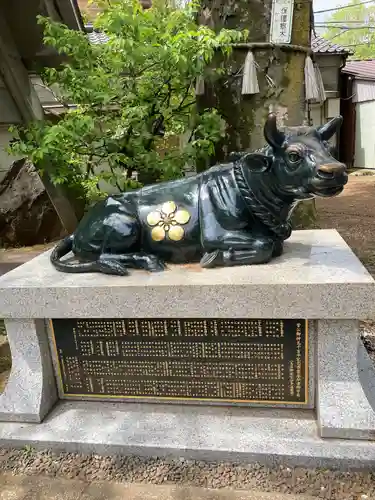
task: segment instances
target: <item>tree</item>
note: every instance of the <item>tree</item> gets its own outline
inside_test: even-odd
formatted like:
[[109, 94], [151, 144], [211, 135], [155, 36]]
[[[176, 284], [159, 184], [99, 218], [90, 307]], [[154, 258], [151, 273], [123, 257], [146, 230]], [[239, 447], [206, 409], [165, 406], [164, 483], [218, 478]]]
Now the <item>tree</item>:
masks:
[[[38, 121], [25, 128], [14, 128], [15, 139], [10, 147], [12, 151], [27, 157], [38, 168], [47, 157], [50, 163], [54, 182], [84, 190], [84, 196], [91, 200], [106, 194], [101, 188], [100, 181], [105, 180], [121, 191], [134, 188], [140, 184], [180, 177], [186, 164], [195, 164], [199, 158], [206, 158], [213, 154], [215, 142], [219, 140], [223, 129], [222, 119], [215, 109], [205, 109], [201, 114], [196, 111], [195, 82], [218, 51], [227, 57], [231, 52], [230, 43], [243, 40], [243, 35], [235, 30], [222, 30], [216, 33], [207, 27], [196, 25], [197, 5], [194, 1], [182, 9], [175, 9], [162, 0], [156, 1], [151, 9], [144, 10], [137, 0], [97, 0], [100, 10], [93, 25], [108, 37], [108, 43], [91, 45], [84, 33], [70, 30], [65, 26], [42, 17], [38, 20], [44, 26], [45, 43], [68, 57], [68, 62], [58, 68], [47, 69], [44, 75], [46, 86], [58, 85], [59, 99], [66, 109], [59, 122]], [[190, 139], [181, 150], [176, 141], [186, 131], [190, 132]], [[138, 182], [133, 177], [133, 172], [138, 172]], [[210, 76], [214, 78], [218, 71], [212, 71]], [[169, 148], [163, 147], [166, 140]], [[103, 167], [105, 161], [109, 168]]]
[[340, 9], [334, 12], [323, 24], [325, 28], [324, 37], [327, 39], [351, 49], [354, 53], [352, 57], [356, 59], [368, 59], [375, 58], [375, 5], [371, 4], [362, 4], [363, 0], [353, 0], [347, 5], [353, 5], [353, 7]]
[[[232, 150], [252, 150], [260, 148], [264, 145], [263, 126], [267, 115], [272, 109], [278, 114], [281, 125], [292, 126], [299, 126], [305, 121], [304, 70], [306, 53], [303, 49], [309, 47], [312, 17], [312, 3], [305, 0], [295, 0], [294, 7], [291, 44], [301, 46], [303, 50], [295, 50], [291, 47], [277, 47], [267, 46], [271, 22], [272, 0], [231, 0], [205, 0], [202, 5], [199, 21], [218, 31], [224, 28], [248, 29], [247, 42], [260, 44], [252, 49], [258, 66], [259, 94], [241, 96], [242, 73], [248, 48], [246, 46], [235, 48], [227, 64], [230, 76], [224, 75], [211, 85], [207, 84], [205, 94], [202, 98], [202, 107], [212, 106], [216, 108], [228, 124], [225, 137], [216, 146], [216, 159], [221, 160]], [[295, 222], [297, 226], [308, 226], [315, 218], [314, 202], [300, 204]], [[215, 63], [221, 64], [216, 58]]]
[[[259, 94], [241, 96], [242, 74], [247, 50], [246, 46], [234, 49], [229, 62], [229, 79], [225, 74], [212, 85], [207, 85], [207, 90], [203, 98], [203, 103], [217, 108], [229, 125], [225, 142], [219, 146], [231, 149], [256, 149], [264, 146], [263, 125], [267, 116], [271, 109], [277, 111], [283, 125], [301, 125], [305, 118], [304, 87], [304, 66], [306, 53], [302, 51], [286, 50], [276, 47], [261, 46], [253, 48], [254, 57], [258, 66]], [[230, 29], [235, 28], [248, 30], [247, 42], [268, 43], [271, 18], [272, 0], [234, 0], [230, 2], [223, 0], [204, 0], [201, 12], [200, 21], [216, 31], [225, 28]], [[292, 44], [308, 47], [310, 40], [310, 15], [311, 3], [304, 0], [295, 0], [294, 12]], [[218, 150], [218, 156], [223, 155], [222, 151]]]

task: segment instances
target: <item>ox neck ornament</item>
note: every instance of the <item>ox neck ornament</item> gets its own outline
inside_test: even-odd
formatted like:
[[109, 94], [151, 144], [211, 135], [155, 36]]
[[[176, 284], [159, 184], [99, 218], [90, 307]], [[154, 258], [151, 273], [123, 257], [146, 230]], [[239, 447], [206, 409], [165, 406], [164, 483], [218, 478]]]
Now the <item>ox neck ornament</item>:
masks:
[[[346, 167], [332, 156], [328, 142], [341, 125], [342, 118], [338, 117], [318, 128], [301, 127], [282, 131], [277, 128], [276, 116], [272, 113], [265, 122], [264, 131], [267, 146], [253, 153], [245, 152], [232, 153], [227, 164], [217, 165], [202, 173], [189, 177], [111, 196], [99, 202], [84, 216], [74, 234], [61, 241], [51, 253], [51, 262], [59, 271], [72, 273], [95, 272], [125, 276], [130, 268], [147, 270], [152, 272], [165, 270], [166, 263], [182, 263], [198, 262], [204, 268], [265, 264], [283, 253], [283, 243], [290, 235], [292, 230], [290, 215], [297, 202], [317, 196], [335, 196], [342, 191], [347, 181]], [[62, 260], [71, 250], [78, 262]]]

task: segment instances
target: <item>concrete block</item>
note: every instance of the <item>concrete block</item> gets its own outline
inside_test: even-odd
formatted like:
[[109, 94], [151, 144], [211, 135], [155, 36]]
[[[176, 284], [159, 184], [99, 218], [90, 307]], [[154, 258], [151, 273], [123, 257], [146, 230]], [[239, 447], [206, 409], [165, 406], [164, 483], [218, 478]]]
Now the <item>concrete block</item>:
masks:
[[218, 461], [260, 462], [271, 466], [277, 464], [312, 467], [328, 467], [344, 469], [359, 468], [370, 468], [375, 466], [375, 443], [343, 439], [323, 439], [319, 437], [314, 413], [310, 410], [289, 410], [196, 406], [117, 403], [60, 402], [41, 424], [0, 423], [0, 447], [21, 447], [29, 445], [39, 449], [51, 448], [56, 451], [61, 451], [110, 455], [170, 456], [201, 460]]
[[324, 438], [364, 439], [375, 440], [375, 413], [365, 394], [359, 374], [358, 356], [359, 330], [359, 322], [348, 320], [322, 320], [317, 322], [318, 337], [317, 364], [317, 410], [320, 435]]
[[[369, 441], [374, 437], [375, 415], [371, 405], [371, 384], [362, 373], [358, 351], [358, 319], [375, 317], [374, 280], [336, 231], [296, 231], [286, 245], [284, 256], [266, 265], [202, 271], [198, 265], [176, 266], [158, 275], [135, 270], [129, 277], [116, 277], [99, 274], [66, 274], [57, 272], [49, 263], [49, 251], [0, 278], [0, 310], [6, 321], [13, 359], [13, 367], [9, 383], [0, 399], [0, 420], [9, 420], [0, 424], [0, 446], [31, 446], [89, 453], [112, 454], [171, 455], [198, 459], [255, 461], [309, 466], [364, 467], [375, 465], [375, 443]], [[47, 415], [57, 399], [55, 381], [44, 320], [56, 318], [169, 318], [306, 318], [314, 326], [310, 340], [310, 373], [317, 372], [317, 383], [310, 377], [309, 388], [311, 395], [316, 389], [318, 422], [312, 410], [245, 408], [222, 406], [87, 402], [61, 402]], [[315, 334], [317, 338], [316, 368], [313, 360]]]
[[10, 377], [4, 391], [0, 396], [0, 421], [40, 422], [55, 403], [57, 399], [56, 387], [45, 324], [43, 320], [34, 320], [14, 319], [5, 321], [5, 325], [12, 355], [12, 367]]

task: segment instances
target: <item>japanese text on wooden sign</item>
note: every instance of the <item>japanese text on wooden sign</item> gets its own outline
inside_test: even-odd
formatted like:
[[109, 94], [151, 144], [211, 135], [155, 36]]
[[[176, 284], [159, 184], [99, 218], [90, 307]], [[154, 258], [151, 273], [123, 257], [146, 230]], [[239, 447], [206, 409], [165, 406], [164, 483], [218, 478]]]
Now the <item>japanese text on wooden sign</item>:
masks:
[[293, 16], [294, 0], [273, 0], [272, 5], [271, 25], [270, 38], [270, 43], [290, 43], [291, 41], [292, 28]]

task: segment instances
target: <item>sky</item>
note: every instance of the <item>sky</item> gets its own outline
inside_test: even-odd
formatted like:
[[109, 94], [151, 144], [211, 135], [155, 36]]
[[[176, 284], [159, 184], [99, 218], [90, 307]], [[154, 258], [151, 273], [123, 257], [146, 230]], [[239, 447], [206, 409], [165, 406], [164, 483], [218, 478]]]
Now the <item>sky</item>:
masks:
[[[350, 2], [346, 0], [313, 0], [314, 10], [323, 10], [333, 8], [340, 6], [346, 5]], [[318, 14], [314, 17], [316, 21], [322, 21], [324, 18], [325, 14]]]

